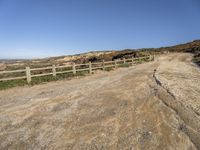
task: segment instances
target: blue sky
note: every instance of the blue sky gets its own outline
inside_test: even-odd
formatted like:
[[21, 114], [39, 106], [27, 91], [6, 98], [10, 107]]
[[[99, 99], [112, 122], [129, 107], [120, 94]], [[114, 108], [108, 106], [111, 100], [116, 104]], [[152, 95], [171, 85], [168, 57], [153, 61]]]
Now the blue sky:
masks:
[[0, 0], [0, 58], [35, 58], [53, 56], [73, 54], [96, 50], [112, 50], [117, 49], [155, 47], [168, 46], [191, 41], [196, 39], [200, 39], [200, 0], [113, 0]]

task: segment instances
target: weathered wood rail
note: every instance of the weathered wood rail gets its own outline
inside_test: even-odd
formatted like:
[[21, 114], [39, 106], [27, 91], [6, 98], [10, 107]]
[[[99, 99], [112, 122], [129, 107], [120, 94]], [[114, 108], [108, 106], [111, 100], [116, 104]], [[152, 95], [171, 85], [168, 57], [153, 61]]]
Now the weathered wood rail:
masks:
[[[93, 70], [101, 69], [104, 70], [107, 68], [116, 68], [121, 65], [125, 64], [129, 64], [133, 65], [139, 62], [146, 61], [150, 61], [154, 60], [154, 56], [149, 55], [149, 56], [134, 58], [133, 57], [129, 59], [118, 60], [110, 61], [106, 61], [91, 63], [91, 62], [84, 64], [77, 64], [73, 63], [72, 65], [67, 65], [59, 66], [53, 65], [48, 67], [38, 68], [33, 68], [27, 67], [24, 69], [20, 70], [2, 71], [1, 70], [0, 75], [5, 74], [22, 73], [26, 74], [23, 76], [2, 78], [0, 78], [0, 81], [16, 80], [21, 79], [26, 79], [28, 83], [30, 83], [33, 76], [34, 77], [39, 77], [51, 75], [55, 77], [59, 74], [69, 73], [73, 73], [75, 76], [77, 72], [86, 71], [88, 71], [89, 74], [92, 74]], [[35, 74], [32, 72], [37, 71], [39, 71], [43, 73], [41, 73]], [[43, 72], [49, 70], [51, 72], [45, 73]], [[60, 71], [57, 69], [66, 69], [64, 70], [60, 70]]]

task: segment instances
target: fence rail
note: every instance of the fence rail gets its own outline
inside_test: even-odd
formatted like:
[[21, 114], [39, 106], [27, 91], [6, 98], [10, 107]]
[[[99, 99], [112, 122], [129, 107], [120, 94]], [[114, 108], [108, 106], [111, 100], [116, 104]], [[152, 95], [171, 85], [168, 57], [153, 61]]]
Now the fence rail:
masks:
[[[49, 67], [35, 68], [26, 67], [26, 69], [22, 70], [3, 71], [0, 71], [0, 75], [5, 74], [20, 73], [24, 72], [25, 74], [25, 76], [14, 77], [4, 78], [0, 78], [0, 81], [16, 80], [21, 79], [26, 79], [28, 83], [30, 83], [32, 77], [40, 77], [44, 76], [53, 75], [55, 78], [57, 74], [72, 73], [75, 75], [78, 72], [84, 71], [88, 71], [91, 75], [93, 70], [101, 69], [104, 70], [107, 68], [112, 68], [112, 67], [116, 68], [120, 65], [125, 64], [130, 64], [132, 65], [138, 62], [140, 62], [144, 60], [150, 61], [154, 60], [154, 56], [148, 55], [150, 56], [143, 57], [133, 58], [120, 60], [109, 61], [105, 61], [96, 63], [91, 63], [91, 62], [84, 64], [77, 64], [73, 63], [72, 65], [68, 65], [58, 66], [53, 65]], [[51, 70], [51, 72], [46, 73], [34, 74], [34, 71], [48, 71], [46, 70]], [[67, 68], [70, 70], [57, 70], [60, 69], [65, 69], [63, 68]], [[86, 67], [84, 68], [76, 68], [78, 67]]]

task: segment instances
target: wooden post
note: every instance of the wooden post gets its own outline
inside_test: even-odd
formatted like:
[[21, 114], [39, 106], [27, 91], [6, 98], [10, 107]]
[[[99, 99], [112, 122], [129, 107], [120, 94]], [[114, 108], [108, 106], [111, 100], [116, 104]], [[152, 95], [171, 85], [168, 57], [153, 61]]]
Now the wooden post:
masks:
[[89, 62], [89, 73], [92, 74], [92, 64], [93, 63]]
[[105, 70], [105, 63], [104, 59], [102, 63], [103, 69], [104, 72]]
[[132, 65], [134, 65], [134, 57], [132, 57]]
[[31, 72], [30, 67], [26, 67], [26, 72], [27, 82], [30, 83], [31, 81]]
[[115, 70], [117, 67], [117, 60], [114, 60], [115, 66]]
[[56, 77], [56, 69], [55, 65], [52, 65], [52, 69], [53, 77]]
[[76, 72], [76, 66], [74, 62], [73, 64], [73, 73], [75, 76]]
[[124, 65], [126, 63], [126, 59], [124, 58], [123, 57]]

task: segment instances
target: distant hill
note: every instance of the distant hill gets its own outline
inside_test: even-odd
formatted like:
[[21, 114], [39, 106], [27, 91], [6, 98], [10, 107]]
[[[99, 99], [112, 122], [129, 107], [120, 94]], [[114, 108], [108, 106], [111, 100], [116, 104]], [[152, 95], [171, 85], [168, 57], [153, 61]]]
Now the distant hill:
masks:
[[21, 69], [26, 67], [24, 66], [29, 66], [35, 68], [40, 67], [49, 66], [53, 64], [60, 65], [71, 64], [72, 62], [79, 63], [86, 63], [90, 61], [92, 62], [96, 62], [104, 60], [107, 61], [117, 59], [127, 58], [144, 56], [146, 55], [150, 55], [166, 53], [167, 51], [172, 52], [187, 52], [195, 54], [195, 58], [194, 59], [196, 63], [200, 64], [200, 40], [195, 40], [195, 41], [183, 44], [173, 46], [169, 47], [153, 48], [133, 49], [127, 49], [118, 51], [114, 50], [108, 51], [96, 51], [80, 54], [65, 56], [53, 57], [41, 59], [23, 60], [24, 59], [16, 60], [8, 60], [2, 59], [0, 65], [0, 70], [6, 70]]
[[[166, 49], [170, 51], [183, 52], [184, 52], [199, 53], [200, 51], [200, 40], [195, 40], [195, 41], [187, 43], [174, 46], [170, 47], [163, 48], [164, 49]], [[162, 50], [162, 47], [161, 49], [159, 50]]]

